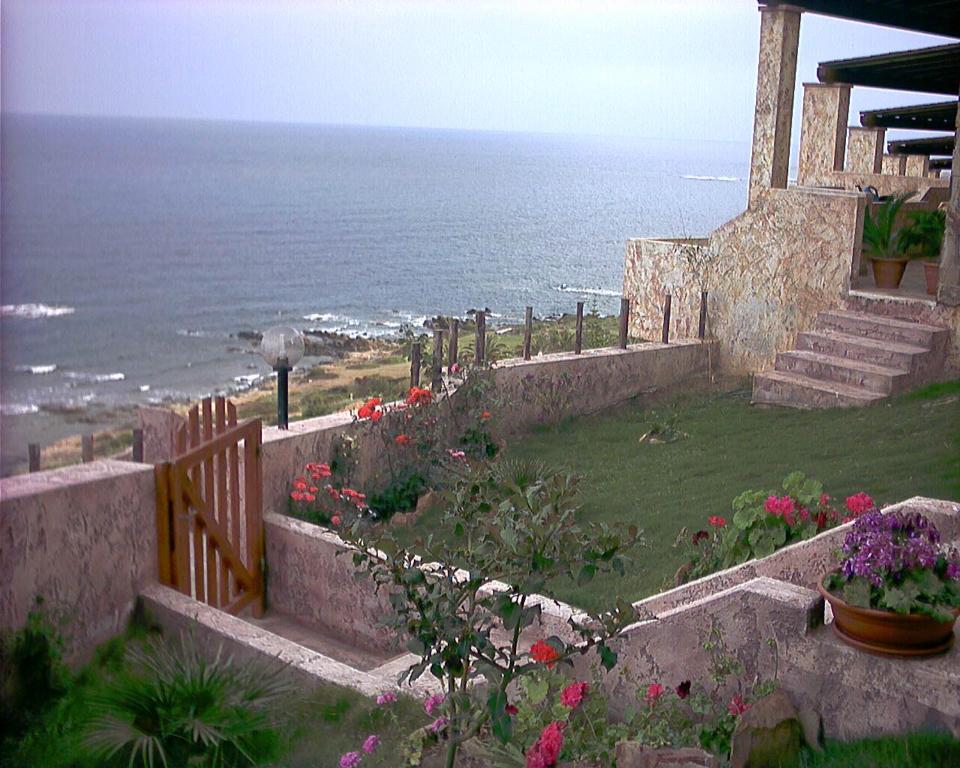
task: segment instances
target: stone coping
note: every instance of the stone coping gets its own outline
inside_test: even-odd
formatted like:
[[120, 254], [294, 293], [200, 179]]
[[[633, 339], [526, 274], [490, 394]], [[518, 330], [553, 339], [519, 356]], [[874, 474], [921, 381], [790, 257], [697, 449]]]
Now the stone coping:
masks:
[[36, 472], [12, 476], [0, 479], [0, 499], [9, 500], [52, 492], [60, 491], [70, 486], [78, 486], [98, 482], [106, 479], [131, 475], [153, 473], [153, 466], [113, 459], [101, 459], [92, 462]]

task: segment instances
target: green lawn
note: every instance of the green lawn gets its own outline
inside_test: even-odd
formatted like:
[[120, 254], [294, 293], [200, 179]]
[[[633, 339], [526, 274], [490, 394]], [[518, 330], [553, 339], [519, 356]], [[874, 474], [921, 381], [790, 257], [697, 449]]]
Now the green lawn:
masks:
[[[868, 408], [809, 411], [751, 407], [748, 389], [711, 395], [688, 395], [647, 407], [631, 402], [606, 414], [581, 418], [521, 439], [507, 447], [507, 457], [541, 459], [551, 466], [571, 469], [582, 476], [583, 516], [592, 520], [636, 522], [645, 532], [646, 546], [637, 552], [625, 578], [601, 578], [581, 588], [571, 583], [555, 584], [553, 594], [561, 599], [586, 608], [606, 607], [617, 593], [632, 600], [655, 593], [669, 583], [680, 563], [680, 554], [673, 546], [680, 528], [705, 528], [708, 515], [728, 513], [732, 499], [746, 489], [774, 489], [790, 471], [799, 470], [822, 481], [828, 493], [839, 499], [863, 489], [883, 504], [919, 495], [960, 500], [960, 382], [951, 382]], [[658, 444], [641, 443], [639, 438], [655, 424], [675, 417], [675, 427], [688, 436], [674, 442]], [[435, 527], [436, 519], [428, 514], [415, 528], [423, 532]]]
[[860, 768], [945, 768], [949, 766], [960, 766], [960, 741], [945, 733], [916, 733], [903, 736], [870, 739], [854, 742], [827, 741], [822, 752], [806, 752], [800, 762], [800, 768], [846, 768], [851, 765]]

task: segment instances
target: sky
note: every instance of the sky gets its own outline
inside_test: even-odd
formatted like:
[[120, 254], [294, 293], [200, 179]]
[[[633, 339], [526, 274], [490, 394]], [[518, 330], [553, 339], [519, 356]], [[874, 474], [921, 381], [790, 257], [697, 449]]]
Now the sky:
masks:
[[[760, 15], [755, 0], [635, 0], [628, 2], [545, 0], [312, 0], [3, 0], [0, 23], [0, 97], [3, 111], [68, 114], [324, 123], [617, 135], [749, 142], [752, 130]], [[818, 61], [942, 43], [944, 39], [805, 14], [802, 21], [795, 126], [798, 132], [800, 82], [814, 80]], [[854, 88], [851, 115], [861, 109], [937, 100], [941, 98]]]

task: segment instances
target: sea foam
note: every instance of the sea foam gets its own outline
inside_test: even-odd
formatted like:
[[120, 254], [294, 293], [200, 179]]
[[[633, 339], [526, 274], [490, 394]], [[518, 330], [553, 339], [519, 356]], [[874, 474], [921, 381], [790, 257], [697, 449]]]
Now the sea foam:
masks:
[[52, 306], [39, 303], [25, 303], [27, 304], [5, 305], [0, 306], [0, 316], [9, 317], [18, 317], [28, 319], [38, 319], [65, 316], [75, 313], [75, 308], [66, 306]]

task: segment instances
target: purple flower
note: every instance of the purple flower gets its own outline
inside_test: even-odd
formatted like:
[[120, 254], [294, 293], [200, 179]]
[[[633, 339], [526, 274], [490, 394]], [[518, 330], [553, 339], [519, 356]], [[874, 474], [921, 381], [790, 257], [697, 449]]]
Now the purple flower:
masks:
[[372, 754], [380, 744], [380, 740], [379, 736], [372, 734], [366, 738], [362, 746], [362, 751], [366, 754]]
[[435, 734], [442, 730], [447, 725], [448, 721], [446, 717], [441, 716], [437, 718], [431, 723], [426, 727], [427, 730]]
[[424, 710], [428, 715], [433, 716], [439, 709], [446, 697], [442, 694], [434, 694], [427, 698], [424, 704]]
[[344, 754], [340, 757], [339, 768], [355, 768], [360, 765], [362, 758], [361, 754], [355, 750]]
[[376, 702], [378, 706], [386, 706], [395, 703], [397, 699], [396, 693], [389, 691], [376, 697]]

